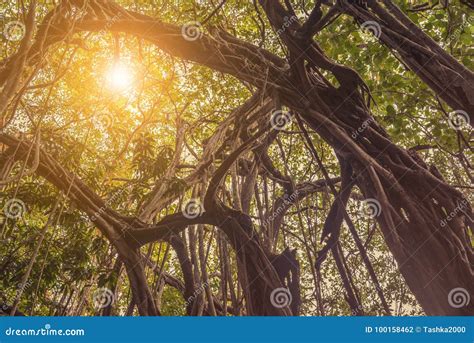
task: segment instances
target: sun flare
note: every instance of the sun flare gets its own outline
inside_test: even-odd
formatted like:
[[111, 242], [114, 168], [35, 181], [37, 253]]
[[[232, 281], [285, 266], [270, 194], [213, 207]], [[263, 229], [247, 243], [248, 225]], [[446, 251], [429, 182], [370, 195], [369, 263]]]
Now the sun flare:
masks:
[[[474, 247], [474, 206], [472, 148], [474, 140], [474, 0], [233, 0], [0, 0], [0, 272], [0, 341], [27, 340], [28, 336], [61, 336], [51, 340], [149, 342], [152, 335], [172, 343], [304, 342], [309, 340], [396, 343], [468, 342], [474, 342]], [[198, 322], [184, 317], [208, 317]]]
[[107, 70], [106, 75], [106, 79], [107, 87], [112, 90], [121, 92], [129, 89], [133, 84], [134, 79], [133, 74], [130, 68], [126, 65], [120, 63], [116, 63]]

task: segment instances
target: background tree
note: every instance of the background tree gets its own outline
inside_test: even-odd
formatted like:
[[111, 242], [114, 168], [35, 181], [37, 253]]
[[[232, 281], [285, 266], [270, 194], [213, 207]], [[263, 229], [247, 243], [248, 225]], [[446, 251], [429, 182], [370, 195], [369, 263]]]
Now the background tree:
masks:
[[[441, 10], [413, 11], [414, 6], [387, 1], [333, 2], [224, 1], [215, 3], [159, 1], [155, 3], [70, 0], [58, 2], [14, 2], [2, 5], [4, 37], [0, 67], [2, 132], [0, 136], [0, 186], [2, 190], [1, 256], [3, 312], [7, 314], [50, 315], [179, 315], [397, 315], [416, 314], [473, 315], [472, 212], [468, 198], [472, 193], [470, 130], [472, 79], [470, 52], [471, 23], [469, 6], [452, 4]], [[362, 28], [369, 22], [381, 31], [370, 28], [389, 49], [385, 49]]]

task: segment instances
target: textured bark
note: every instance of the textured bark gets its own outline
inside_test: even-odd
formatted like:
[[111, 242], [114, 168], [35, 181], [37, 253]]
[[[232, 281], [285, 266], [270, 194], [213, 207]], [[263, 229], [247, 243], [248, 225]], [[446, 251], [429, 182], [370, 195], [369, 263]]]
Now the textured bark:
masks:
[[339, 10], [351, 16], [360, 24], [370, 21], [378, 23], [380, 30], [380, 42], [389, 47], [392, 52], [396, 52], [398, 58], [454, 110], [464, 110], [469, 116], [469, 123], [474, 126], [474, 73], [468, 69], [444, 50], [429, 36], [421, 29], [390, 0], [377, 1], [373, 0], [367, 0], [369, 8], [365, 9], [347, 0], [341, 0]]
[[[375, 198], [381, 203], [382, 213], [378, 218], [387, 244], [398, 263], [399, 268], [408, 285], [427, 314], [432, 315], [467, 315], [473, 313], [474, 303], [461, 308], [453, 308], [448, 301], [449, 292], [454, 288], [462, 287], [472, 294], [474, 290], [473, 250], [470, 244], [468, 232], [472, 226], [472, 210], [467, 200], [455, 189], [433, 174], [421, 160], [391, 142], [390, 138], [372, 117], [362, 96], [364, 87], [354, 71], [341, 73], [344, 68], [329, 62], [315, 42], [300, 39], [293, 35], [291, 28], [285, 31], [282, 38], [291, 50], [303, 51], [307, 62], [323, 69], [328, 68], [338, 80], [341, 86], [337, 88], [329, 86], [323, 88], [310, 82], [302, 62], [293, 66], [295, 81], [300, 87], [300, 92], [308, 95], [299, 97], [293, 91], [291, 95], [283, 92], [282, 101], [302, 115], [305, 121], [329, 143], [339, 155], [351, 163], [357, 178], [357, 184], [367, 198]], [[284, 16], [290, 15], [281, 5], [262, 0], [261, 3], [274, 27], [281, 27]], [[365, 123], [370, 123], [368, 128], [354, 139], [350, 135]], [[456, 213], [455, 217], [444, 225], [442, 224], [450, 213]], [[295, 33], [300, 26], [296, 20], [293, 24]]]
[[[106, 30], [131, 34], [149, 41], [168, 53], [232, 75], [261, 91], [264, 98], [271, 98], [299, 114], [309, 127], [321, 136], [351, 168], [357, 177], [354, 181], [366, 198], [375, 198], [381, 205], [381, 214], [378, 218], [385, 240], [410, 288], [428, 315], [468, 315], [474, 313], [473, 302], [462, 308], [449, 306], [448, 295], [453, 288], [462, 287], [474, 295], [474, 256], [468, 233], [472, 228], [472, 210], [466, 199], [414, 154], [395, 145], [382, 127], [374, 120], [368, 106], [370, 96], [367, 86], [355, 71], [328, 58], [316, 42], [300, 34], [302, 25], [296, 20], [284, 23], [292, 14], [291, 9], [283, 7], [279, 1], [259, 0], [267, 16], [289, 51], [289, 62], [265, 50], [245, 42], [217, 29], [195, 41], [184, 40], [181, 35], [181, 28], [122, 8], [111, 1], [87, 2], [88, 16], [72, 28], [65, 20], [56, 20], [54, 11], [48, 18], [55, 25], [41, 26], [38, 35], [42, 40], [32, 45], [27, 60], [34, 63], [39, 43], [43, 49], [75, 32]], [[204, 201], [205, 213], [192, 221], [179, 214], [167, 216], [155, 225], [148, 225], [138, 218], [122, 216], [111, 209], [83, 183], [42, 151], [36, 173], [43, 176], [60, 189], [70, 189], [71, 197], [85, 213], [94, 218], [94, 223], [116, 248], [125, 265], [132, 289], [133, 300], [142, 315], [159, 314], [146, 281], [143, 264], [138, 248], [147, 243], [169, 239], [190, 225], [207, 224], [219, 227], [226, 235], [237, 256], [239, 273], [249, 315], [292, 315], [298, 308], [275, 308], [270, 301], [271, 290], [284, 286], [279, 268], [272, 264], [272, 255], [264, 249], [250, 219], [246, 214], [226, 206], [216, 197], [222, 180], [239, 157], [253, 148], [257, 139], [263, 137], [268, 127], [246, 140], [227, 157], [211, 178]], [[466, 94], [470, 91], [458, 77], [463, 67], [454, 64], [450, 56], [440, 51], [423, 37], [426, 47], [409, 56], [415, 63], [421, 52], [436, 59], [431, 73], [441, 72], [449, 76], [449, 80]], [[30, 146], [2, 133], [0, 142], [11, 147], [18, 147], [23, 158]], [[7, 62], [0, 71], [0, 83], [14, 71]], [[338, 80], [338, 87], [322, 76], [322, 70], [330, 73]], [[147, 213], [153, 213], [165, 203], [154, 201]], [[348, 272], [343, 280], [348, 291], [353, 288]], [[350, 295], [353, 308], [360, 308], [356, 293]], [[256, 115], [266, 121], [266, 113], [261, 105]], [[345, 269], [343, 260], [338, 259], [338, 269]], [[76, 0], [70, 2], [82, 6], [85, 2]], [[394, 12], [400, 22], [405, 20]], [[333, 250], [336, 258], [341, 252]], [[367, 126], [363, 133], [358, 129]]]

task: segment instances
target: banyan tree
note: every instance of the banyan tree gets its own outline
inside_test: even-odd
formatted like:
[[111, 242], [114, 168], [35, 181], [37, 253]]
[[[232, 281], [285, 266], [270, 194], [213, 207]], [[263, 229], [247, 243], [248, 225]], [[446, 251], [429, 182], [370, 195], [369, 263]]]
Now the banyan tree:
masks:
[[428, 5], [411, 1], [374, 0], [360, 1], [241, 0], [185, 1], [92, 0], [20, 1], [10, 0], [1, 4], [3, 33], [0, 61], [0, 155], [1, 299], [3, 315], [280, 315], [474, 315], [474, 271], [472, 193], [473, 186], [472, 129], [474, 110], [474, 78], [472, 57], [473, 3], [466, 1]]

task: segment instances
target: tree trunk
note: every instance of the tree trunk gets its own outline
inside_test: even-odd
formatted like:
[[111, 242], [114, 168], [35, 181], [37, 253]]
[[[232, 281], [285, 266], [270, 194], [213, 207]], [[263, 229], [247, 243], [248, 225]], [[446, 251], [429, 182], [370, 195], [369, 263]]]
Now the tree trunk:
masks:
[[346, 0], [341, 0], [341, 10], [354, 18], [359, 24], [370, 23], [377, 26], [373, 27], [381, 42], [392, 50], [397, 52], [397, 55], [409, 69], [413, 72], [456, 112], [457, 116], [452, 115], [449, 119], [453, 125], [469, 124], [474, 127], [474, 73], [468, 69], [445, 51], [429, 36], [421, 29], [390, 0], [383, 0], [384, 7], [380, 1], [371, 0], [367, 1], [370, 11]]
[[[325, 80], [317, 85], [311, 82], [302, 58], [292, 65], [293, 75], [292, 83], [298, 85], [299, 92], [281, 91], [282, 102], [299, 113], [312, 129], [319, 133], [352, 167], [357, 178], [356, 183], [367, 199], [376, 199], [381, 212], [378, 218], [386, 243], [396, 260], [399, 268], [412, 292], [428, 315], [468, 315], [474, 313], [474, 303], [470, 302], [463, 307], [453, 306], [453, 293], [460, 289], [466, 294], [474, 294], [474, 256], [468, 232], [473, 223], [471, 207], [462, 194], [431, 172], [420, 158], [392, 143], [387, 133], [378, 125], [365, 104], [363, 97], [364, 84], [355, 71], [330, 61], [315, 42], [303, 40], [291, 34], [301, 27], [295, 20], [293, 30], [289, 29], [283, 33], [282, 38], [291, 51], [301, 52], [310, 65], [331, 71], [339, 82], [341, 87], [321, 87]], [[278, 2], [260, 0], [274, 28], [282, 27], [285, 15], [291, 16]], [[321, 79], [320, 74], [314, 74], [311, 79]], [[359, 130], [367, 125], [366, 130]]]

